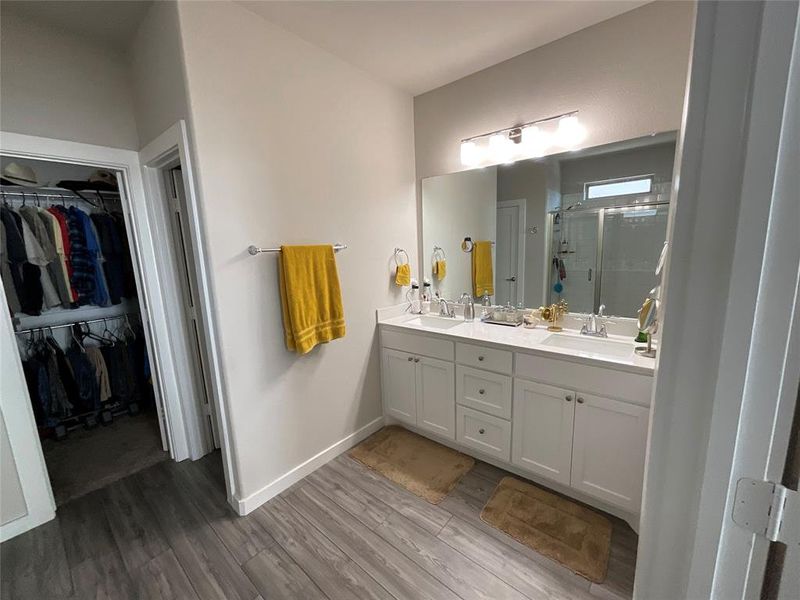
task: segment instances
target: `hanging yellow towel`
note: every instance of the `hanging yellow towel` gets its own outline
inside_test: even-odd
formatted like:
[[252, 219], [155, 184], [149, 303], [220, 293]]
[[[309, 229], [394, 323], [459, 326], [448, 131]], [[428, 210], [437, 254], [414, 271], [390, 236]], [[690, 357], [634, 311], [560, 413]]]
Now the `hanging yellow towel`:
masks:
[[472, 254], [472, 268], [473, 290], [474, 296], [480, 297], [487, 293], [494, 296], [492, 252], [492, 243], [489, 241], [475, 241], [473, 245]]
[[285, 338], [287, 349], [304, 355], [317, 345], [345, 336], [345, 324], [341, 294], [333, 247], [327, 246], [282, 246], [279, 261], [280, 292]]
[[409, 286], [411, 283], [411, 272], [409, 263], [405, 263], [397, 266], [395, 281], [397, 286]]
[[445, 278], [446, 274], [446, 260], [436, 260], [434, 270], [437, 277], [437, 280], [441, 281]]

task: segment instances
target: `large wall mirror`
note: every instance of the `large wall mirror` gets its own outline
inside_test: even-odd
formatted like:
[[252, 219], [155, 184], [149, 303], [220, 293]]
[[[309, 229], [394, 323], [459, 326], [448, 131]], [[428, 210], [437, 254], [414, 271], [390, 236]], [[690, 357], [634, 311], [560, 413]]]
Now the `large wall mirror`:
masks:
[[[655, 270], [666, 236], [676, 139], [674, 131], [593, 148], [424, 179], [422, 183], [422, 212], [423, 274], [432, 281], [433, 290], [446, 299], [458, 298], [465, 291], [479, 298], [485, 290], [475, 289], [476, 268], [483, 282], [491, 265], [492, 303], [535, 307], [565, 299], [571, 312], [596, 313], [602, 304], [607, 315], [634, 317], [648, 292], [656, 285]], [[473, 247], [483, 241], [480, 257]]]

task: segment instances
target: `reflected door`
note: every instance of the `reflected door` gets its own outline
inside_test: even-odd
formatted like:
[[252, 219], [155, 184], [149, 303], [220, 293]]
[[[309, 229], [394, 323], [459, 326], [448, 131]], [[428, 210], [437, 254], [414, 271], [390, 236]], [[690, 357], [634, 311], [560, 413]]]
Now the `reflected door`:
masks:
[[509, 302], [515, 305], [522, 300], [521, 273], [520, 261], [522, 257], [520, 249], [520, 224], [524, 222], [524, 205], [522, 201], [513, 201], [509, 202], [498, 202], [496, 225], [497, 229], [495, 251], [495, 304], [505, 305]]
[[635, 315], [648, 293], [657, 283], [655, 271], [666, 235], [669, 205], [656, 205], [606, 209], [602, 225], [602, 236], [601, 279], [598, 283], [598, 299], [595, 309], [601, 304], [606, 305], [606, 314], [631, 317]]

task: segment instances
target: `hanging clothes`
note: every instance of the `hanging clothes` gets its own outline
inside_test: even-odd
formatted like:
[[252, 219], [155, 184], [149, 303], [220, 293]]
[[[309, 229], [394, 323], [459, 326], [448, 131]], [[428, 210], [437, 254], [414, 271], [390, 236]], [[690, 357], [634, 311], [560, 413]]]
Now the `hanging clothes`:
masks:
[[95, 371], [85, 352], [74, 342], [66, 352], [77, 386], [79, 399], [78, 408], [79, 412], [87, 412], [99, 410], [100, 405], [100, 394]]
[[21, 312], [21, 306], [17, 292], [17, 288], [11, 270], [11, 263], [8, 257], [6, 229], [4, 221], [0, 220], [0, 279], [3, 283], [3, 287], [7, 300], [9, 308], [12, 313], [16, 313]]
[[99, 391], [99, 399], [101, 403], [105, 403], [110, 400], [112, 396], [108, 369], [100, 347], [91, 346], [86, 348], [86, 355], [89, 361], [92, 365], [94, 369]]
[[119, 304], [126, 293], [125, 284], [124, 263], [127, 249], [122, 243], [122, 239], [119, 233], [119, 228], [114, 218], [107, 214], [95, 213], [90, 216], [97, 232], [104, 261], [103, 265], [108, 289], [109, 297], [112, 304]]
[[[32, 206], [22, 206], [18, 211], [27, 226], [26, 231], [30, 231], [34, 238], [31, 242], [35, 242], [41, 251], [38, 264], [43, 269], [42, 278], [45, 295], [45, 302], [48, 307], [60, 305], [69, 307], [70, 301], [67, 288], [62, 279], [60, 265], [56, 264], [57, 255], [53, 244], [44, 223], [39, 216], [39, 208]], [[33, 262], [31, 258], [31, 251], [28, 251], [26, 246], [29, 262]], [[58, 302], [53, 303], [57, 296]], [[52, 296], [54, 291], [56, 296]]]
[[41, 284], [39, 267], [28, 262], [27, 257], [21, 218], [17, 213], [10, 209], [3, 207], [0, 211], [0, 217], [5, 227], [6, 247], [12, 279], [12, 283], [15, 287], [20, 304], [22, 312], [31, 315], [37, 315], [41, 313], [43, 298], [43, 292]]

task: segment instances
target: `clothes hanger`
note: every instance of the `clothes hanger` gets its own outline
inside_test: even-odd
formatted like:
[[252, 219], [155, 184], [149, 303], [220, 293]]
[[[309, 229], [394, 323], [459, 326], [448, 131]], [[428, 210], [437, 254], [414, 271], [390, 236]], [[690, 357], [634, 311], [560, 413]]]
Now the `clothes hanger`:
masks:
[[76, 334], [76, 329], [82, 333], [82, 330], [79, 323], [76, 323], [70, 328], [72, 340], [78, 347], [82, 353], [85, 353], [86, 351], [81, 341]]
[[131, 341], [136, 341], [136, 334], [130, 323], [128, 314], [124, 314], [124, 323], [125, 323], [123, 331], [123, 335], [125, 335], [125, 332], [129, 332]]

